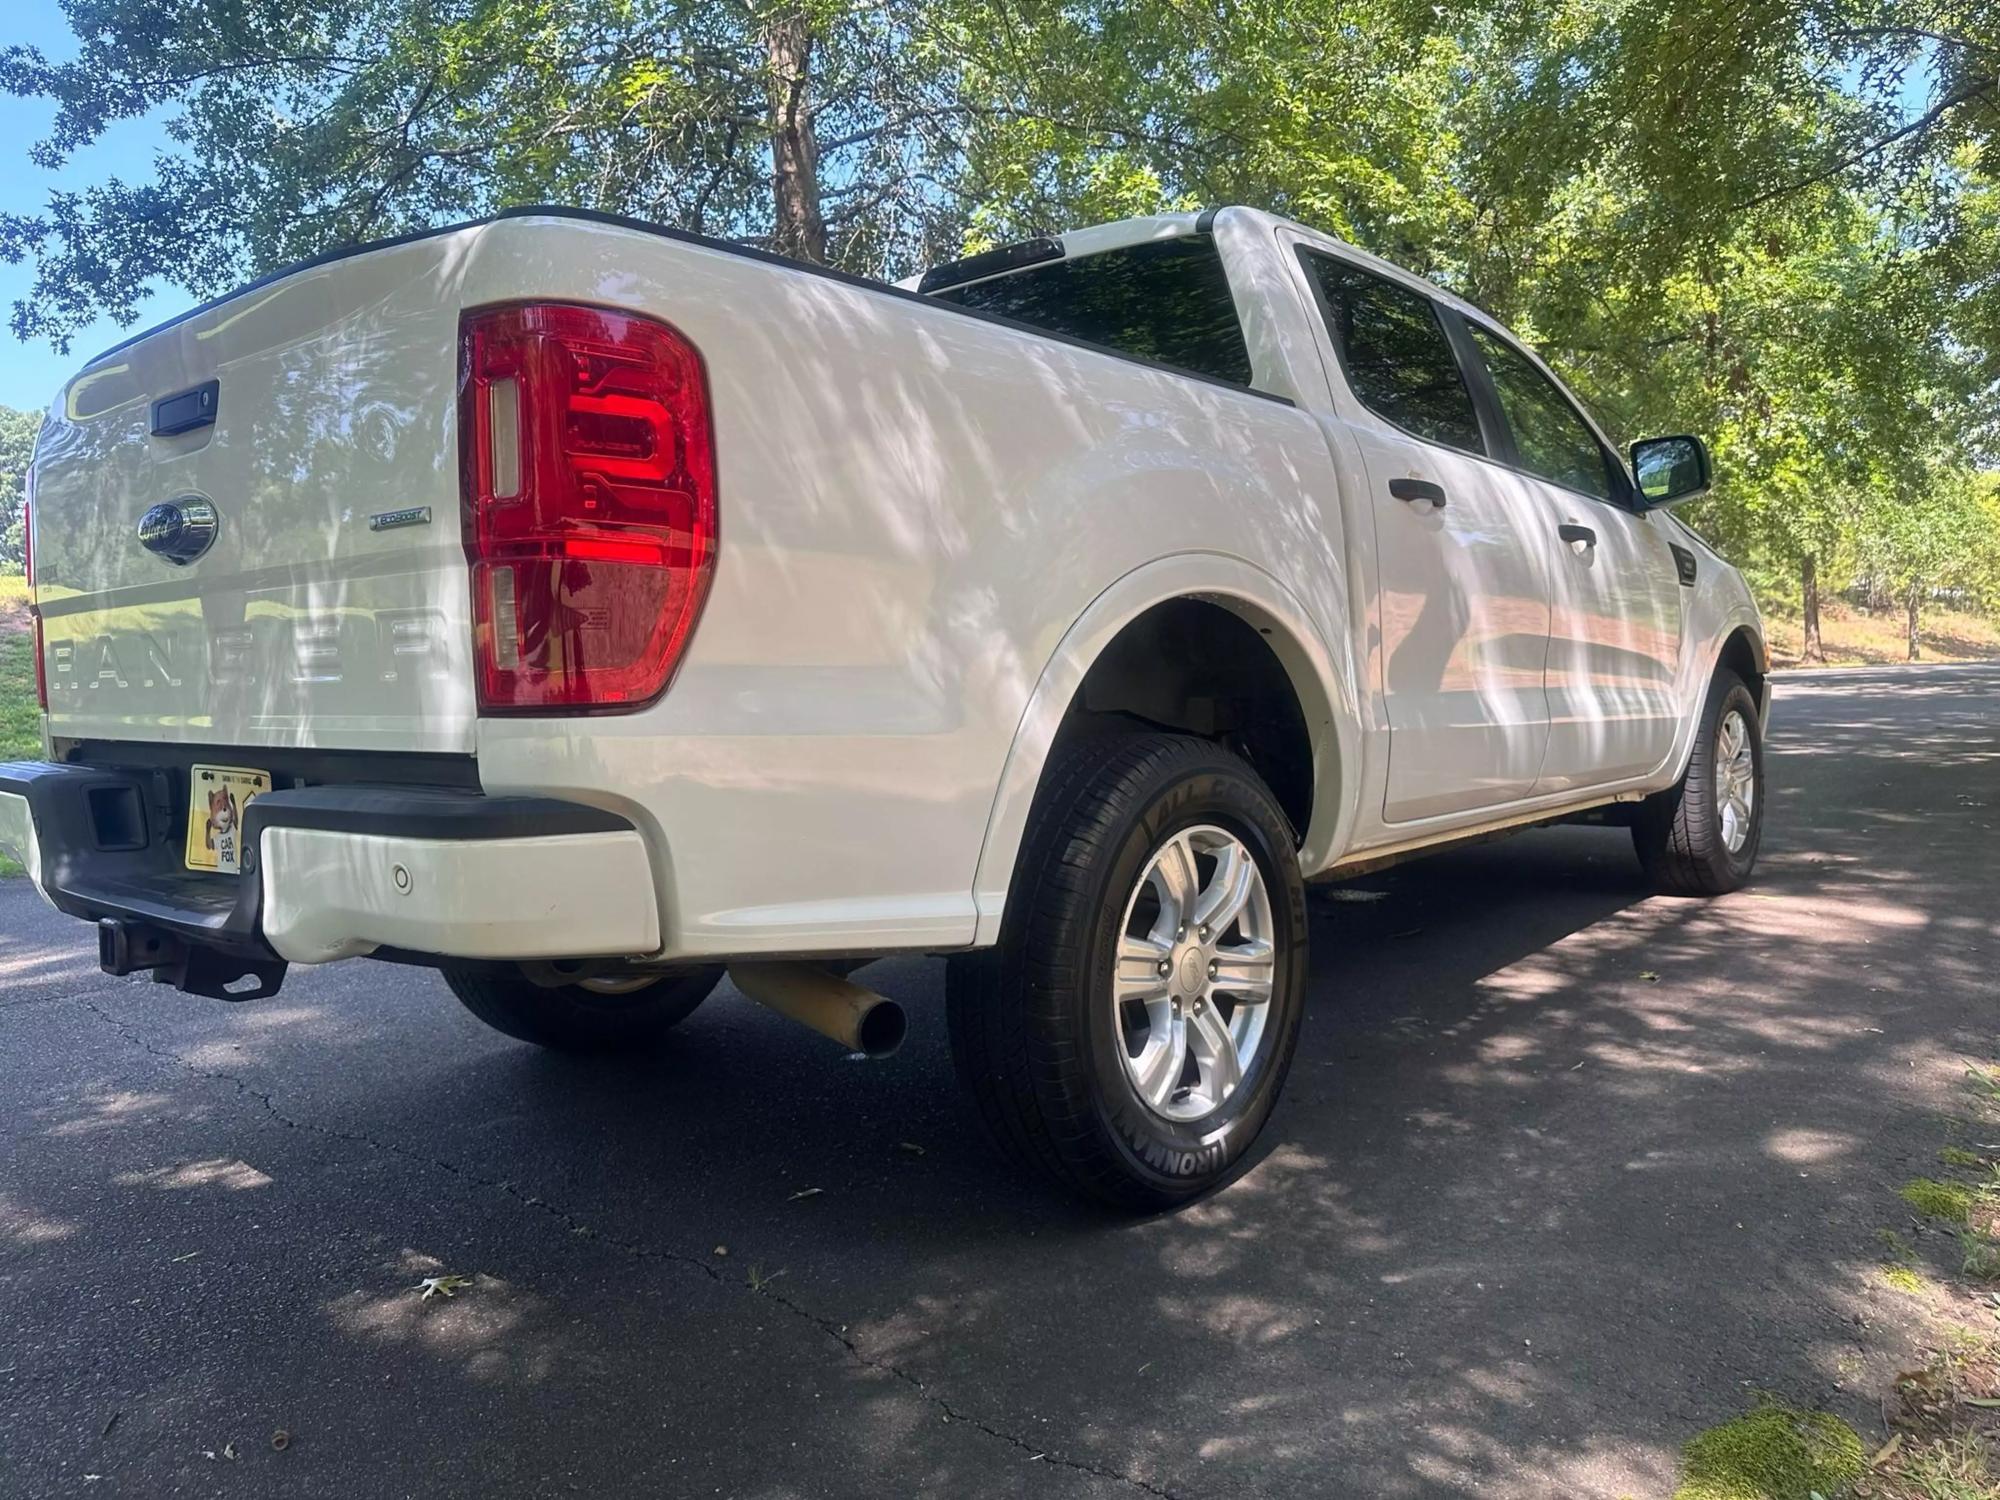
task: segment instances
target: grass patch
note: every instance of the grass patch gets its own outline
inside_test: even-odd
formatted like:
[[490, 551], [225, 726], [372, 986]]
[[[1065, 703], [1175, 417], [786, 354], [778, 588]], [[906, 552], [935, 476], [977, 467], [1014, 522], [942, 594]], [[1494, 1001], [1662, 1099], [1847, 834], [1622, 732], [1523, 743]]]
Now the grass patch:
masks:
[[1960, 1230], [1959, 1241], [1963, 1257], [1961, 1270], [1964, 1274], [1986, 1281], [2000, 1280], [2000, 1245], [1988, 1235], [1972, 1229]]
[[1699, 1434], [1683, 1445], [1683, 1479], [1672, 1500], [1812, 1500], [1812, 1496], [1832, 1497], [1863, 1473], [1867, 1456], [1860, 1438], [1846, 1423], [1829, 1413], [1801, 1411], [1773, 1403]]
[[1889, 1466], [1883, 1487], [1873, 1492], [1896, 1500], [1994, 1500], [2000, 1493], [1990, 1475], [1985, 1447], [1976, 1435], [1968, 1433], [1925, 1444], [1897, 1455], [1894, 1464]]
[[1982, 1168], [1986, 1166], [1986, 1159], [1977, 1153], [1955, 1146], [1947, 1146], [1940, 1149], [1939, 1158], [1942, 1163], [1949, 1166], [1965, 1168]]
[[1972, 1190], [1961, 1184], [1944, 1182], [1928, 1178], [1916, 1178], [1905, 1184], [1898, 1194], [1920, 1214], [1960, 1225], [1967, 1223], [1974, 1199]]
[[[0, 630], [0, 760], [39, 759], [42, 754], [39, 714], [34, 679], [32, 632]], [[25, 602], [25, 583], [21, 578], [0, 575], [0, 604], [5, 604], [10, 587]], [[0, 876], [19, 874], [22, 867], [0, 854]]]

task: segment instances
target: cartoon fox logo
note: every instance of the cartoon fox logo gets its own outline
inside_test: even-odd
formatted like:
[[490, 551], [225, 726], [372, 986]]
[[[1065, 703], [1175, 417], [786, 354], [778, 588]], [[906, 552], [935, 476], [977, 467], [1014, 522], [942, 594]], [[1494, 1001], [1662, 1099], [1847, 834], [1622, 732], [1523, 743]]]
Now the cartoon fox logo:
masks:
[[227, 788], [218, 788], [208, 794], [208, 815], [204, 830], [204, 846], [211, 851], [228, 844], [235, 829], [238, 809], [235, 797]]

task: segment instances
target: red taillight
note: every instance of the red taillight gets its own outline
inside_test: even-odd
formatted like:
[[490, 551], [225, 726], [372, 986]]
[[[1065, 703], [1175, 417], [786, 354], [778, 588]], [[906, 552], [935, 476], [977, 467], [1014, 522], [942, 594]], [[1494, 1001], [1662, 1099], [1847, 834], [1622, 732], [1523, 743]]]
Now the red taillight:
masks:
[[706, 381], [700, 355], [676, 330], [650, 319], [581, 305], [506, 305], [467, 314], [461, 324], [460, 434], [465, 546], [472, 573], [476, 676], [483, 712], [624, 709], [656, 699], [672, 678], [708, 591], [716, 550], [714, 459]]

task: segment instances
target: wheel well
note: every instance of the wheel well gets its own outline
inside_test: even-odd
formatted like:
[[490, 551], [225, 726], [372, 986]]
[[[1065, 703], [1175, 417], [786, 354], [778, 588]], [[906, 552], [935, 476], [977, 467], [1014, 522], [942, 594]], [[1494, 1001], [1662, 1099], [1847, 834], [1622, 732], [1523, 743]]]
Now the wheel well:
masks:
[[1086, 735], [1128, 731], [1136, 725], [1174, 730], [1214, 740], [1242, 756], [1264, 780], [1301, 839], [1309, 825], [1314, 799], [1314, 756], [1306, 718], [1287, 670], [1265, 637], [1269, 632], [1227, 608], [1204, 600], [1184, 598], [1158, 604], [1129, 622], [1096, 658], [1076, 693], [1056, 734], [1056, 746]]
[[1755, 699], [1762, 704], [1766, 676], [1763, 652], [1749, 627], [1739, 627], [1726, 641], [1719, 658], [1718, 666], [1731, 669], [1746, 683]]

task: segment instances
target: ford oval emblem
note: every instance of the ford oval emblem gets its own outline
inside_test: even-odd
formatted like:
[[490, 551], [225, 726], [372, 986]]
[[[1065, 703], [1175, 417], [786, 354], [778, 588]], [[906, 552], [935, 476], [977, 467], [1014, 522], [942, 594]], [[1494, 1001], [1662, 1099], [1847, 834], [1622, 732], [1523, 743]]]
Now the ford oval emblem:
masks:
[[137, 536], [142, 545], [155, 554], [176, 565], [187, 565], [203, 554], [213, 542], [218, 528], [218, 513], [210, 502], [193, 495], [152, 505], [138, 521]]

